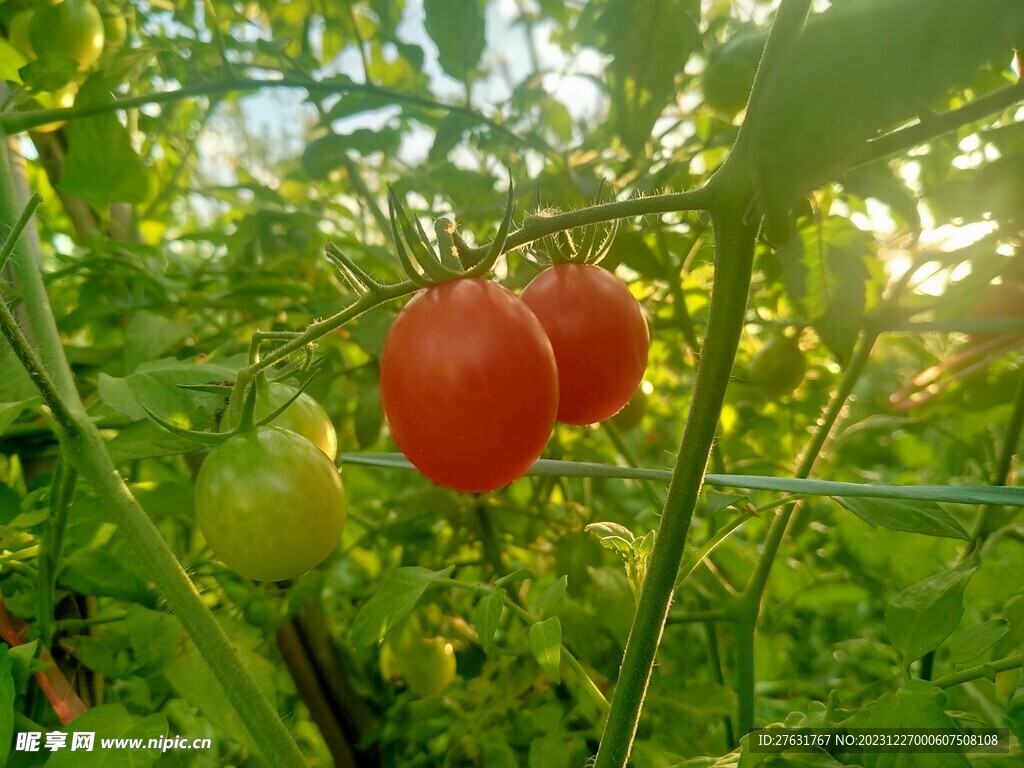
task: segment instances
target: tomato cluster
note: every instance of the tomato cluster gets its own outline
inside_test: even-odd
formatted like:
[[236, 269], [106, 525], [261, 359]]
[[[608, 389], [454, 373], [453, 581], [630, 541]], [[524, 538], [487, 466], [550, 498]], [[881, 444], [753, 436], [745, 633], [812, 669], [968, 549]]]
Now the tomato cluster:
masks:
[[[540, 457], [556, 421], [584, 425], [608, 418], [620, 411], [636, 391], [646, 365], [649, 335], [640, 305], [616, 277], [594, 265], [560, 264], [540, 274], [519, 296], [491, 281], [469, 277], [433, 285], [414, 296], [399, 313], [386, 338], [381, 357], [381, 401], [393, 437], [414, 466], [437, 483], [470, 493], [500, 489], [520, 476]], [[319, 565], [335, 547], [346, 520], [346, 501], [336, 466], [337, 438], [329, 418], [313, 399], [278, 383], [257, 382], [252, 414], [258, 423], [289, 404], [270, 424], [236, 431], [211, 451], [198, 473], [196, 489], [197, 522], [216, 557], [232, 570], [254, 579], [273, 581], [294, 578]], [[410, 689], [422, 696], [438, 695], [454, 675], [454, 657], [446, 644], [426, 643], [410, 651], [400, 674]], [[422, 656], [430, 662], [418, 666], [411, 661]]]
[[[127, 41], [127, 20], [114, 3], [104, 3], [98, 6], [87, 0], [58, 0], [18, 12], [8, 22], [8, 37], [12, 46], [29, 61], [50, 54], [73, 60], [76, 65], [78, 80], [103, 57], [114, 55]], [[38, 93], [22, 107], [33, 109], [73, 107], [78, 90], [78, 83], [73, 79], [56, 89]], [[35, 127], [34, 131], [44, 133], [56, 130], [64, 124], [62, 120]]]
[[540, 457], [555, 423], [588, 424], [609, 418], [622, 408], [637, 389], [645, 369], [649, 342], [648, 328], [639, 304], [617, 277], [595, 265], [559, 264], [541, 273], [518, 297], [499, 285], [479, 278], [463, 278], [428, 288], [413, 297], [397, 317], [387, 337], [381, 357], [381, 395], [384, 412], [396, 443], [414, 466], [437, 483], [462, 491], [483, 492], [498, 489], [522, 475]]

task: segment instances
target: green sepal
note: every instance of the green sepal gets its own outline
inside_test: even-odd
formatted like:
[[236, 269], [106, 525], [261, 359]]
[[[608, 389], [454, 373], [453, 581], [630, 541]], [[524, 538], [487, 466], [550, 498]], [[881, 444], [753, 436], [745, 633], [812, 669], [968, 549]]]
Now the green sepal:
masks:
[[483, 259], [476, 264], [467, 264], [468, 268], [464, 274], [468, 277], [475, 277], [484, 274], [491, 269], [499, 256], [503, 253], [510, 229], [515, 208], [514, 199], [514, 185], [510, 174], [505, 213], [494, 239], [488, 248]]
[[159, 416], [144, 404], [140, 405], [155, 423], [173, 435], [204, 445], [215, 446], [221, 444], [234, 433], [217, 433], [193, 430], [178, 427]]

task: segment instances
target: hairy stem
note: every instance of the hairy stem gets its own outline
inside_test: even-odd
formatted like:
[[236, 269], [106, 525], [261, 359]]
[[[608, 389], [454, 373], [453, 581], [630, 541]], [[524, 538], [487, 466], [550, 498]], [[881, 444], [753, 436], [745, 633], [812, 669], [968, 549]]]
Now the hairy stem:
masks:
[[693, 512], [701, 486], [732, 366], [745, 314], [756, 230], [742, 222], [746, 204], [745, 196], [730, 194], [722, 196], [722, 208], [714, 217], [716, 244], [716, 271], [706, 336], [698, 368], [691, 406], [658, 531], [611, 704], [611, 709], [597, 756], [596, 768], [623, 768], [628, 760], [675, 584]]
[[[302, 767], [305, 762], [294, 741], [236, 652], [220, 624], [214, 618], [153, 523], [119, 475], [94, 424], [90, 420], [76, 390], [33, 253], [26, 244], [38, 242], [33, 237], [20, 239], [14, 248], [11, 265], [17, 274], [39, 354], [29, 343], [6, 304], [0, 301], [0, 330], [41, 393], [56, 422], [58, 434], [70, 469], [87, 481], [111, 517], [125, 533], [138, 558], [216, 676], [258, 746], [273, 765]], [[0, 223], [11, 227], [19, 218], [5, 136], [0, 135]]]

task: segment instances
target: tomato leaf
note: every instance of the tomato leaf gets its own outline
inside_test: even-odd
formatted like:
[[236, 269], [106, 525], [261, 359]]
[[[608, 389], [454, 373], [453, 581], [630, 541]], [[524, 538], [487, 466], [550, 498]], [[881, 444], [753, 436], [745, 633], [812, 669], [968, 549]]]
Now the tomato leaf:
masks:
[[562, 629], [558, 617], [553, 617], [532, 625], [529, 630], [529, 643], [531, 651], [541, 667], [546, 672], [556, 681], [560, 680], [560, 658]]
[[92, 547], [76, 550], [67, 557], [59, 576], [59, 582], [82, 595], [114, 597], [152, 608], [157, 607], [158, 599], [156, 594], [136, 571], [138, 560], [129, 555], [124, 544], [120, 539], [113, 543], [109, 542], [101, 549]]
[[[946, 696], [943, 691], [923, 680], [914, 679], [895, 692], [882, 695], [875, 702], [841, 724], [848, 729], [884, 729], [896, 732], [922, 728], [937, 729], [945, 733], [956, 733], [957, 726], [945, 711]], [[929, 765], [938, 768], [967, 768], [971, 765], [963, 752], [946, 752], [941, 754], [924, 754], [902, 753], [898, 760], [884, 761], [880, 758], [896, 756], [890, 755], [865, 753], [864, 758], [871, 757], [875, 760], [865, 759], [863, 765], [872, 768], [880, 768], [886, 765], [898, 765], [910, 768], [924, 768]]]
[[[114, 202], [140, 202], [146, 199], [148, 191], [148, 180], [145, 168], [133, 149], [127, 129], [120, 123], [115, 112], [110, 112], [70, 121], [67, 128], [68, 140], [68, 153], [65, 173], [58, 186], [63, 192], [78, 197], [97, 208], [103, 208]], [[94, 75], [83, 84], [76, 97], [75, 106], [80, 107], [111, 103], [113, 98], [102, 75]]]
[[376, 592], [357, 614], [351, 629], [351, 640], [357, 648], [368, 648], [377, 643], [416, 606], [419, 601], [429, 589], [442, 585], [449, 580], [455, 566], [450, 566], [440, 571], [419, 567], [406, 567], [395, 570], [386, 577]]
[[906, 589], [891, 600], [886, 608], [884, 620], [891, 644], [901, 653], [906, 665], [938, 647], [956, 628], [964, 612], [963, 596], [969, 580], [980, 564], [978, 554], [974, 553], [959, 566], [932, 576]]
[[[613, 98], [612, 120], [618, 133], [630, 147], [641, 147], [650, 137], [651, 129], [665, 107], [676, 99], [676, 77], [682, 75], [691, 55], [702, 46], [697, 20], [700, 15], [700, 5], [692, 0], [607, 0], [603, 2], [589, 4], [582, 23], [591, 24], [599, 39], [601, 50], [613, 57], [608, 67], [608, 81]], [[592, 7], [593, 19], [585, 17]]]
[[438, 47], [438, 63], [447, 74], [466, 83], [479, 63], [486, 44], [484, 16], [477, 0], [425, 0], [424, 5], [426, 31]]
[[751, 115], [751, 173], [759, 206], [766, 217], [770, 237], [781, 242], [788, 238], [788, 213], [797, 199], [851, 165], [874, 134], [929, 107], [929, 103], [951, 87], [964, 84], [984, 64], [1004, 51], [1007, 57], [1024, 30], [1024, 6], [1017, 0], [868, 0], [837, 5], [813, 18], [772, 69]]
[[947, 644], [951, 659], [954, 664], [961, 664], [976, 660], [989, 650], [1010, 631], [1010, 623], [1004, 618], [990, 619], [977, 625], [960, 628], [949, 637]]
[[489, 655], [495, 648], [494, 639], [503, 606], [503, 601], [500, 594], [494, 592], [483, 597], [476, 606], [475, 617], [476, 630], [484, 651]]
[[835, 497], [842, 506], [873, 527], [881, 526], [893, 530], [917, 533], [933, 536], [968, 540], [968, 534], [953, 516], [934, 502], [920, 501], [916, 502], [844, 497]]
[[542, 614], [548, 606], [552, 605], [558, 601], [565, 593], [568, 581], [567, 576], [563, 575], [555, 582], [543, 591], [538, 597], [534, 605], [534, 610], [538, 613]]
[[54, 52], [47, 52], [19, 69], [18, 73], [23, 83], [34, 91], [53, 91], [63, 87], [73, 78], [78, 69], [78, 62], [66, 55]]
[[840, 362], [845, 362], [849, 357], [861, 326], [866, 300], [866, 283], [869, 275], [865, 262], [874, 256], [874, 242], [870, 235], [860, 230], [847, 219], [831, 215], [820, 223], [814, 222], [803, 228], [799, 235], [790, 239], [779, 251], [782, 267], [783, 284], [790, 299], [810, 316], [816, 331]]

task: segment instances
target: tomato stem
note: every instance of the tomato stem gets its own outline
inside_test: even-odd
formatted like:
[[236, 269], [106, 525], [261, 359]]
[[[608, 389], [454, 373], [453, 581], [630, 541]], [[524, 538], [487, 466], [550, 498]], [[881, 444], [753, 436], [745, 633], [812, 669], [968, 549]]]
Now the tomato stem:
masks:
[[[28, 225], [15, 246], [10, 264], [19, 283], [27, 316], [26, 320], [35, 348], [29, 342], [6, 303], [0, 301], [0, 329], [41, 394], [57, 425], [57, 432], [70, 468], [76, 471], [90, 486], [98, 499], [133, 547], [139, 560], [213, 672], [255, 742], [273, 765], [301, 767], [307, 764], [292, 737], [231, 644], [222, 626], [216, 621], [156, 527], [121, 478], [93, 421], [89, 418], [74, 384], [39, 269], [38, 239], [33, 227]], [[16, 189], [5, 135], [0, 132], [0, 223], [11, 227], [19, 218]]]
[[756, 228], [742, 222], [746, 206], [741, 183], [734, 189], [725, 183], [722, 209], [715, 213], [716, 267], [706, 338], [697, 371], [692, 401], [658, 532], [623, 659], [619, 680], [612, 699], [610, 712], [597, 757], [596, 768], [620, 768], [626, 765], [670, 604], [691, 519], [703, 479], [743, 323], [752, 266]]

